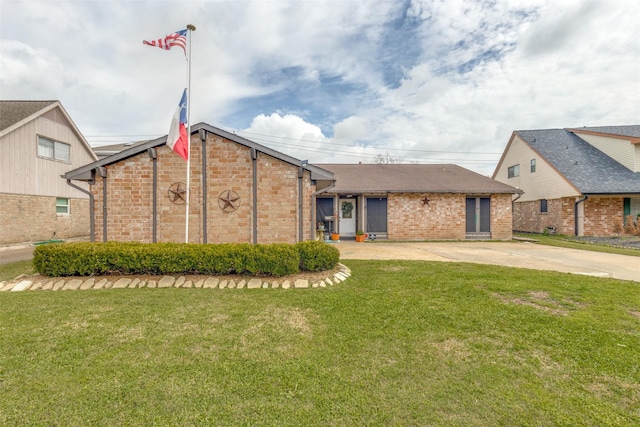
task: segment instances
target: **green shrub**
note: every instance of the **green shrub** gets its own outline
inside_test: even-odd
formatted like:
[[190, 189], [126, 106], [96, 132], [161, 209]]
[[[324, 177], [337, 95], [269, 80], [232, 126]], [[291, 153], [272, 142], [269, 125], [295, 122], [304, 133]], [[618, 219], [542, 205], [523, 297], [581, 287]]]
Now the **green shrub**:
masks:
[[339, 261], [339, 251], [335, 246], [319, 241], [307, 241], [297, 243], [296, 246], [298, 249], [300, 257], [300, 270], [314, 272], [330, 270], [336, 267]]
[[[324, 245], [299, 246], [287, 244], [277, 244], [257, 245], [245, 243], [239, 244], [208, 244], [158, 243], [148, 244], [133, 242], [113, 242], [99, 243], [78, 242], [74, 243], [42, 245], [35, 248], [33, 263], [38, 273], [49, 276], [85, 276], [107, 274], [148, 274], [153, 275], [176, 274], [198, 274], [219, 275], [234, 274], [278, 277], [298, 273], [302, 265], [309, 266], [312, 271], [322, 271], [322, 265], [330, 265], [329, 269], [333, 268], [337, 262], [338, 253], [335, 247], [335, 262], [331, 262]], [[300, 261], [303, 253], [307, 261]], [[322, 253], [313, 254], [316, 250]]]

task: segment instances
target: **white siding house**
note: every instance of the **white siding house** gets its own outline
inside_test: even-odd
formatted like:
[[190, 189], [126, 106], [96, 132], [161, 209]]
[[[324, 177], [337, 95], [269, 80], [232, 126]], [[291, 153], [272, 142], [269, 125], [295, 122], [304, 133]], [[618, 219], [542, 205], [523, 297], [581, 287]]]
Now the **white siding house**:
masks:
[[91, 148], [60, 103], [56, 101], [0, 101], [0, 244], [41, 241], [53, 238], [67, 238], [89, 235], [88, 195], [70, 185], [61, 177], [68, 171], [97, 159]]

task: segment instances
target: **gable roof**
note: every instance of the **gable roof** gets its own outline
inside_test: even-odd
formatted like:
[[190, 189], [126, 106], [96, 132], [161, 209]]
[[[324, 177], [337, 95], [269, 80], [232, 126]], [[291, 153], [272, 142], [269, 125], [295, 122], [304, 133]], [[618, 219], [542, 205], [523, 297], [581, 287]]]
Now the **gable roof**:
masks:
[[64, 125], [70, 127], [81, 143], [83, 147], [94, 160], [98, 158], [86, 140], [69, 115], [59, 101], [50, 100], [46, 101], [1, 100], [0, 103], [0, 138], [23, 126], [36, 118], [49, 114], [53, 114], [60, 119], [60, 123], [64, 123]]
[[[545, 130], [527, 130], [514, 132], [534, 150], [548, 162], [561, 174], [579, 191], [584, 194], [623, 194], [640, 192], [640, 173], [635, 173], [579, 137], [567, 129], [549, 129]], [[604, 130], [608, 132], [625, 132], [629, 137], [640, 131], [640, 126], [625, 126], [623, 127], [613, 127], [589, 128]]]
[[317, 164], [321, 167], [334, 173], [336, 178], [336, 185], [328, 193], [454, 193], [477, 194], [510, 194], [521, 193], [521, 190], [453, 164]]
[[44, 109], [47, 107], [58, 102], [53, 100], [45, 101], [4, 101], [0, 101], [0, 132], [2, 132], [9, 128], [19, 124], [27, 119], [37, 115]]
[[[312, 180], [330, 181], [334, 181], [334, 176], [331, 172], [310, 164], [305, 164], [300, 160], [264, 146], [247, 139], [202, 122], [195, 125], [191, 126], [191, 135], [198, 134], [199, 130], [204, 130], [209, 133], [214, 134], [239, 144], [253, 149], [290, 164], [303, 167], [306, 170], [310, 171]], [[64, 176], [65, 179], [88, 181], [91, 180], [91, 172], [101, 167], [113, 164], [125, 159], [135, 156], [150, 149], [166, 144], [167, 134], [159, 138], [138, 144], [134, 144], [132, 147], [103, 158], [97, 161], [68, 172]]]
[[623, 137], [636, 140], [640, 138], [640, 125], [627, 125], [625, 126], [612, 126], [592, 127], [572, 128], [566, 129], [572, 132], [580, 133], [602, 134], [613, 137]]

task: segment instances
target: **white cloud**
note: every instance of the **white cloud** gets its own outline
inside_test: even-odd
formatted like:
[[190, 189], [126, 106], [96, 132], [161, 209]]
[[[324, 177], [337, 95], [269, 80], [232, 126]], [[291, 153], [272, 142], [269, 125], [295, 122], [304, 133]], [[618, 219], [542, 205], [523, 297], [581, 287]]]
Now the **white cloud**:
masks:
[[90, 135], [123, 135], [121, 139], [134, 139], [137, 134], [164, 134], [186, 81], [186, 62], [179, 51], [165, 52], [140, 43], [194, 23], [191, 120], [229, 128], [228, 120], [249, 133], [243, 135], [299, 158], [322, 162], [370, 161], [378, 153], [413, 161], [457, 163], [488, 175], [499, 156], [476, 153], [501, 153], [513, 129], [638, 123], [640, 29], [637, 24], [640, 6], [636, 0], [588, 1], [515, 0], [487, 1], [466, 0], [358, 1], [193, 1], [185, 2], [119, 1], [107, 2], [58, 0], [37, 2], [2, 2], [0, 29], [0, 92], [3, 99], [60, 99], [83, 133]]

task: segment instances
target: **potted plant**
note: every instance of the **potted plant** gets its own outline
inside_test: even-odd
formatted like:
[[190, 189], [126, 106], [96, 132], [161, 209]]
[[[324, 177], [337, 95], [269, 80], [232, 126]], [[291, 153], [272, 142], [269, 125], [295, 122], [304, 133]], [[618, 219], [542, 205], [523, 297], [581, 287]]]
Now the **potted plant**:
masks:
[[356, 237], [355, 235], [356, 242], [364, 242], [367, 236], [362, 230], [358, 230], [356, 233]]
[[331, 235], [331, 240], [336, 241], [340, 240], [340, 234], [335, 232], [332, 232]]

